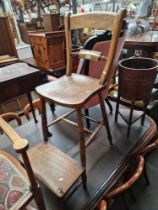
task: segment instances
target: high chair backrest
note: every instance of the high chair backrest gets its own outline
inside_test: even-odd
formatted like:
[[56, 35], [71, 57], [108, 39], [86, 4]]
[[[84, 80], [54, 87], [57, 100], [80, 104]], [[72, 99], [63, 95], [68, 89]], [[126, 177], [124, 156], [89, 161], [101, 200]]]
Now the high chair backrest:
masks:
[[112, 32], [112, 37], [111, 41], [107, 58], [100, 56], [95, 52], [91, 54], [92, 53], [90, 53], [84, 57], [87, 59], [100, 60], [100, 59], [107, 60], [100, 78], [100, 84], [105, 84], [108, 77], [109, 72], [112, 68], [111, 67], [113, 64], [113, 59], [115, 56], [117, 46], [120, 33], [122, 26], [123, 20], [126, 15], [126, 11], [125, 9], [121, 9], [118, 13], [110, 12], [96, 12], [77, 14], [73, 15], [67, 14], [65, 16], [65, 25], [66, 45], [67, 58], [66, 75], [70, 77], [72, 70], [72, 45], [71, 30], [73, 30], [85, 28], [91, 28], [108, 30]]

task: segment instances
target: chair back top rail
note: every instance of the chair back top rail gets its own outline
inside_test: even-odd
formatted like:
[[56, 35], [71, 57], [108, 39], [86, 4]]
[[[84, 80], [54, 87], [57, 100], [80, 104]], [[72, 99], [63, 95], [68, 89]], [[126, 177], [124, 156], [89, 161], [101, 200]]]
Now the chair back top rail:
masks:
[[115, 57], [118, 41], [122, 26], [123, 19], [125, 18], [126, 14], [126, 10], [124, 9], [120, 9], [118, 13], [112, 12], [96, 12], [80, 14], [70, 15], [68, 12], [65, 16], [65, 30], [66, 42], [67, 58], [66, 75], [70, 77], [72, 70], [72, 45], [71, 30], [85, 28], [94, 28], [99, 29], [110, 30], [112, 33], [112, 38], [106, 64], [105, 65], [104, 69], [100, 78], [100, 84], [103, 85], [105, 84], [107, 79], [108, 79], [108, 74], [111, 68], [113, 62], [113, 58]]
[[87, 13], [75, 14], [70, 17], [70, 30], [85, 28], [89, 28], [92, 27], [98, 29], [106, 29], [111, 31], [113, 29], [113, 25], [115, 21], [116, 13], [112, 12], [89, 12], [91, 13]]
[[26, 150], [28, 147], [28, 141], [25, 139], [20, 137], [20, 135], [14, 131], [14, 130], [1, 116], [0, 119], [0, 128], [9, 138], [13, 144], [14, 151], [15, 149], [17, 152], [21, 152], [22, 150]]

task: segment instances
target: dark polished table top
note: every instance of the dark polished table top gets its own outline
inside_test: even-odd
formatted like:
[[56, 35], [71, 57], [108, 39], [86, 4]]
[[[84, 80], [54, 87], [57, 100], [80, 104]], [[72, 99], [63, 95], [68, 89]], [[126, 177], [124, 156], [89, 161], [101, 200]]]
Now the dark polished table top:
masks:
[[125, 42], [125, 49], [126, 47], [131, 48], [144, 48], [142, 47], [147, 48], [152, 50], [154, 49], [156, 50], [157, 49], [158, 41], [158, 31], [150, 31], [143, 33], [134, 35], [130, 35], [126, 37]]
[[36, 69], [29, 66], [25, 63], [17, 63], [9, 65], [8, 65], [0, 68], [0, 84], [12, 81], [13, 80], [17, 80], [17, 81], [24, 77], [28, 77], [28, 75], [33, 75], [31, 74], [39, 73], [39, 70]]
[[39, 70], [29, 66], [27, 64], [23, 63], [17, 63], [13, 64], [3, 67], [0, 68], [0, 103], [1, 103], [9, 99], [20, 95], [31, 91], [35, 89], [35, 87], [41, 84], [42, 84], [42, 82]]
[[[114, 118], [114, 114], [109, 114], [108, 110], [108, 116], [114, 145], [110, 147], [107, 137], [105, 128], [103, 127], [96, 137], [95, 141], [86, 148], [87, 158], [87, 166], [88, 190], [84, 192], [82, 185], [71, 195], [64, 205], [64, 210], [94, 210], [102, 195], [106, 195], [107, 193], [118, 179], [120, 175], [121, 175], [132, 158], [134, 156], [149, 142], [156, 132], [156, 126], [153, 120], [147, 116], [145, 122], [144, 126], [141, 126], [139, 120], [132, 126], [130, 138], [126, 139], [127, 126], [121, 118], [118, 119], [118, 123], [115, 123]], [[53, 133], [53, 136], [49, 138], [49, 143], [51, 143], [73, 158], [79, 161], [79, 145], [78, 136], [75, 128], [63, 121], [62, 121], [52, 126], [48, 129]], [[40, 117], [38, 117], [39, 122], [35, 125], [34, 121], [30, 121], [21, 126], [16, 128], [16, 131], [23, 137], [29, 140], [30, 146], [43, 142], [43, 137], [42, 133]], [[59, 206], [57, 205], [52, 193], [44, 187], [42, 187], [47, 208], [49, 210], [55, 209], [58, 210]], [[0, 142], [1, 148], [15, 155], [12, 150], [9, 142], [6, 136], [1, 135], [0, 138]], [[57, 106], [54, 117], [50, 112], [48, 115], [48, 121], [55, 118], [56, 116], [64, 113], [69, 110]], [[90, 109], [90, 116], [97, 116], [99, 121], [101, 117], [98, 112], [98, 107]], [[74, 120], [76, 117], [75, 112], [70, 118]], [[93, 128], [95, 124], [91, 124], [91, 128]], [[134, 114], [138, 114], [137, 112]]]

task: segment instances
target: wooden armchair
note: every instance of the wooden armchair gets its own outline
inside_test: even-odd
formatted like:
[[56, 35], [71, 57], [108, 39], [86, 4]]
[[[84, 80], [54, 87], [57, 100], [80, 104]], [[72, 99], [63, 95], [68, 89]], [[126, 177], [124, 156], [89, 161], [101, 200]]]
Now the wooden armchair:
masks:
[[13, 145], [13, 148], [16, 152], [21, 154], [24, 163], [25, 169], [24, 169], [18, 161], [12, 156], [8, 153], [4, 151], [0, 150], [0, 173], [1, 177], [0, 182], [0, 193], [1, 197], [0, 202], [0, 207], [3, 209], [21, 210], [25, 208], [28, 209], [32, 209], [31, 207], [26, 207], [29, 203], [32, 199], [35, 199], [37, 205], [39, 210], [44, 210], [46, 209], [43, 198], [41, 190], [39, 184], [37, 183], [32, 170], [26, 151], [28, 148], [28, 142], [26, 139], [22, 139], [5, 121], [1, 116], [0, 119], [0, 128], [8, 137], [11, 141]]
[[[8, 136], [13, 143], [13, 148], [19, 153], [21, 153], [20, 158], [21, 161], [26, 168], [26, 172], [16, 159], [11, 156], [5, 152], [0, 151], [0, 169], [1, 167], [1, 154], [5, 155], [9, 160], [7, 161], [13, 161], [12, 165], [15, 172], [20, 172], [20, 178], [22, 172], [22, 177], [24, 177], [24, 181], [21, 182], [27, 181], [27, 189], [24, 189], [26, 192], [22, 198], [22, 203], [20, 200], [13, 210], [22, 209], [31, 199], [35, 198], [38, 204], [39, 210], [46, 210], [44, 205], [42, 195], [39, 186], [36, 182], [34, 175], [48, 188], [60, 199], [60, 204], [61, 206], [68, 192], [73, 188], [76, 182], [76, 188], [80, 184], [79, 179], [83, 174], [84, 170], [82, 168], [77, 162], [61, 151], [52, 145], [50, 144], [39, 144], [29, 149], [28, 148], [28, 142], [26, 139], [22, 139], [0, 116], [0, 130]], [[0, 180], [0, 196], [1, 194], [1, 178]], [[21, 188], [19, 189], [23, 192]], [[32, 210], [31, 208], [27, 210]]]
[[[140, 155], [135, 158], [137, 159], [134, 159], [127, 169], [125, 173], [121, 179], [114, 187], [105, 197], [106, 200], [108, 205], [110, 205], [112, 199], [117, 195], [121, 193], [122, 193], [130, 188], [138, 179], [141, 175], [143, 171], [144, 167], [144, 157], [141, 155]], [[128, 209], [127, 205], [125, 201], [124, 196], [122, 197], [125, 205], [126, 209]]]
[[[73, 15], [67, 14], [65, 17], [65, 24], [66, 46], [67, 60], [66, 75], [54, 81], [43, 85], [36, 88], [36, 90], [39, 95], [41, 99], [42, 115], [42, 126], [44, 138], [46, 142], [48, 139], [48, 131], [46, 111], [45, 102], [49, 100], [55, 103], [64, 107], [68, 107], [74, 109], [74, 111], [77, 111], [77, 127], [79, 135], [80, 147], [80, 155], [81, 163], [85, 171], [83, 178], [84, 187], [86, 187], [86, 155], [85, 148], [84, 129], [83, 127], [81, 110], [85, 103], [91, 99], [95, 94], [99, 99], [99, 101], [103, 119], [99, 124], [95, 130], [91, 134], [86, 144], [88, 145], [96, 135], [103, 125], [106, 127], [110, 144], [112, 144], [112, 137], [110, 132], [110, 128], [107, 117], [104, 103], [104, 99], [102, 95], [102, 92], [105, 88], [108, 92], [109, 85], [114, 73], [111, 67], [113, 64], [113, 59], [116, 53], [116, 49], [118, 42], [120, 32], [122, 25], [123, 19], [126, 15], [126, 11], [121, 9], [118, 13], [100, 12], [88, 13]], [[79, 51], [77, 55], [81, 58], [86, 59], [93, 60], [97, 62], [100, 60], [107, 60], [102, 73], [99, 79], [94, 78], [84, 75], [72, 73], [72, 57], [73, 55], [72, 50], [71, 31], [82, 28], [94, 28], [108, 30], [112, 31], [112, 40], [109, 48], [109, 52], [107, 57], [103, 56], [101, 52], [84, 50]], [[61, 117], [58, 119], [48, 125], [51, 125], [61, 120]]]

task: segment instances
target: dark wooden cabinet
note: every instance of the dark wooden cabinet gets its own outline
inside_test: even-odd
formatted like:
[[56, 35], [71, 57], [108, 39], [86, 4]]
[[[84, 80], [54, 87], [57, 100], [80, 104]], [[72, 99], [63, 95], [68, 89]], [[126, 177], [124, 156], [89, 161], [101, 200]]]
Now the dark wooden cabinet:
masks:
[[33, 50], [34, 56], [36, 60], [37, 65], [46, 69], [51, 70], [59, 70], [65, 68], [65, 45], [64, 47], [65, 39], [65, 35], [64, 31], [55, 31], [53, 32], [49, 32], [37, 33], [29, 34]]
[[15, 62], [15, 59], [16, 61], [18, 56], [17, 54], [16, 47], [15, 47], [13, 34], [11, 26], [10, 19], [8, 16], [3, 16], [5, 17], [0, 17], [0, 66], [4, 64], [4, 63], [6, 64], [11, 62]]

